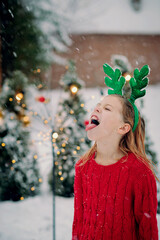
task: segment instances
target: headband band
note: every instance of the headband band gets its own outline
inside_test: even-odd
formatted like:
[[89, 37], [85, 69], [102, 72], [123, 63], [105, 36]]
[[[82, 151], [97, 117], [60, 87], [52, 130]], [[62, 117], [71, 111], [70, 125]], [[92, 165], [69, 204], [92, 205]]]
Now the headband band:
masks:
[[128, 101], [132, 104], [134, 111], [134, 124], [132, 130], [132, 132], [134, 132], [138, 124], [139, 119], [139, 115], [138, 110], [135, 104], [133, 103], [128, 99]]

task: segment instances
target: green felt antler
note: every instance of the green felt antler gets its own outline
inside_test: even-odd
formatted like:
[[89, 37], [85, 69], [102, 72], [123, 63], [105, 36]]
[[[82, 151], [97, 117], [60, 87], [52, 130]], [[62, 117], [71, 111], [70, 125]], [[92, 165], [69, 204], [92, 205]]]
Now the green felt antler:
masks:
[[[131, 78], [129, 84], [130, 82], [131, 91], [131, 95], [129, 99], [128, 99], [131, 104], [132, 104], [134, 111], [134, 125], [132, 129], [133, 133], [134, 132], [137, 126], [139, 119], [139, 113], [137, 108], [134, 102], [135, 102], [136, 99], [142, 97], [146, 94], [146, 90], [144, 89], [147, 85], [149, 80], [148, 79], [146, 76], [149, 74], [150, 70], [148, 65], [144, 65], [139, 72], [138, 68], [134, 70], [134, 77]], [[121, 72], [119, 69], [115, 69], [115, 71], [107, 64], [105, 63], [103, 66], [104, 72], [110, 77], [105, 77], [105, 83], [108, 87], [113, 88], [108, 90], [108, 94], [117, 94], [122, 95], [122, 89], [125, 83], [125, 79], [122, 75], [121, 77]]]
[[141, 69], [140, 71], [137, 69], [134, 70], [134, 79], [133, 76], [130, 80], [131, 91], [130, 102], [134, 103], [136, 99], [142, 97], [146, 94], [146, 90], [144, 89], [145, 90], [141, 90], [146, 87], [148, 83], [149, 80], [148, 79], [146, 76], [148, 75], [150, 70], [148, 65], [144, 65]]
[[122, 75], [121, 77], [121, 71], [119, 69], [115, 69], [115, 71], [107, 64], [106, 63], [104, 64], [103, 65], [104, 72], [110, 77], [105, 77], [105, 84], [109, 87], [113, 89], [109, 89], [108, 92], [109, 96], [111, 94], [117, 94], [122, 95], [122, 89], [125, 83], [125, 79]]
[[144, 89], [147, 85], [149, 80], [148, 79], [146, 76], [148, 75], [150, 70], [148, 65], [144, 65], [141, 69], [140, 71], [137, 69], [134, 70], [134, 78], [132, 78], [130, 79], [131, 93], [130, 99], [128, 99], [131, 103], [134, 109], [135, 116], [134, 119], [134, 125], [132, 129], [133, 133], [134, 132], [137, 126], [139, 118], [139, 115], [138, 110], [135, 104], [134, 103], [136, 99], [142, 97], [146, 94], [146, 90]]

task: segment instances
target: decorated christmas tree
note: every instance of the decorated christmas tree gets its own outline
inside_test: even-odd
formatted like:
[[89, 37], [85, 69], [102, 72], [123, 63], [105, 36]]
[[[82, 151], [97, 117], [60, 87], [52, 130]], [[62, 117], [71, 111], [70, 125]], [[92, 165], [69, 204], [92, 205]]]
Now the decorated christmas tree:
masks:
[[[82, 96], [79, 91], [81, 89], [84, 87], [84, 82], [80, 79], [78, 77], [76, 73], [76, 69], [74, 61], [70, 60], [68, 66], [66, 66], [67, 71], [64, 75], [60, 81], [60, 84], [66, 93], [59, 103], [55, 121], [55, 135], [54, 142], [54, 148], [56, 149], [55, 160], [55, 194], [67, 197], [71, 197], [74, 191], [73, 187], [75, 171], [74, 169], [77, 159], [86, 151], [91, 147], [91, 142], [86, 136], [85, 128], [85, 124], [87, 124], [85, 119], [87, 112], [85, 108], [85, 103]], [[52, 172], [49, 178], [50, 185], [52, 185]]]
[[[67, 19], [64, 18], [53, 2], [49, 0], [44, 1], [40, 0], [37, 5], [37, 1], [15, 0], [14, 2], [10, 0], [6, 1], [2, 0], [1, 9], [1, 37], [0, 41], [1, 51], [0, 78], [0, 118], [1, 122], [0, 133], [1, 144], [0, 149], [0, 185], [1, 187], [0, 192], [1, 200], [19, 200], [31, 195], [36, 195], [39, 191], [39, 184], [42, 180], [39, 176], [37, 162], [37, 155], [33, 153], [30, 138], [29, 130], [26, 128], [30, 121], [29, 116], [26, 115], [25, 90], [29, 83], [33, 83], [41, 89], [44, 85], [45, 71], [49, 67], [52, 62], [56, 62], [60, 64], [64, 64], [64, 59], [59, 56], [59, 52], [63, 52], [67, 50], [67, 45], [72, 44], [66, 30]], [[8, 176], [8, 182], [6, 180]]]
[[29, 133], [27, 127], [30, 123], [30, 119], [26, 114], [25, 94], [28, 83], [28, 79], [19, 71], [14, 71], [12, 77], [6, 79], [4, 85], [3, 83], [2, 91], [0, 95], [0, 201], [9, 200], [17, 201], [22, 200], [29, 196], [33, 196], [39, 193], [41, 179], [39, 173], [37, 162], [37, 156], [31, 146], [31, 141], [29, 137]]

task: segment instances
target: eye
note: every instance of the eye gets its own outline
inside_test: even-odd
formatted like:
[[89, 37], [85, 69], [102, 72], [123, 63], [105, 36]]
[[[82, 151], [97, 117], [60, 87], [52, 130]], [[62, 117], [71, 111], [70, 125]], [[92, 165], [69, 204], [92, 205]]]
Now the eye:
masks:
[[105, 108], [105, 110], [112, 111], [108, 108]]

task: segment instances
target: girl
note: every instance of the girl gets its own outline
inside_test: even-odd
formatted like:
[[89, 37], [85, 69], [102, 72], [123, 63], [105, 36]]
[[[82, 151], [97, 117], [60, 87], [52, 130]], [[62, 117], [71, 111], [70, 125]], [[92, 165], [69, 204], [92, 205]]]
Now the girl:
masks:
[[116, 94], [112, 94], [104, 97], [96, 106], [90, 118], [90, 124], [87, 125], [87, 135], [89, 139], [95, 141], [90, 150], [79, 159], [75, 166], [74, 193], [74, 216], [72, 228], [72, 240], [152, 240], [158, 240], [158, 226], [156, 217], [157, 209], [157, 188], [155, 178], [159, 181], [155, 174], [151, 161], [147, 159], [145, 152], [144, 140], [145, 136], [145, 125], [144, 121], [140, 115], [135, 131], [131, 131], [134, 125], [134, 116], [135, 112], [132, 104], [127, 99], [120, 95]]

